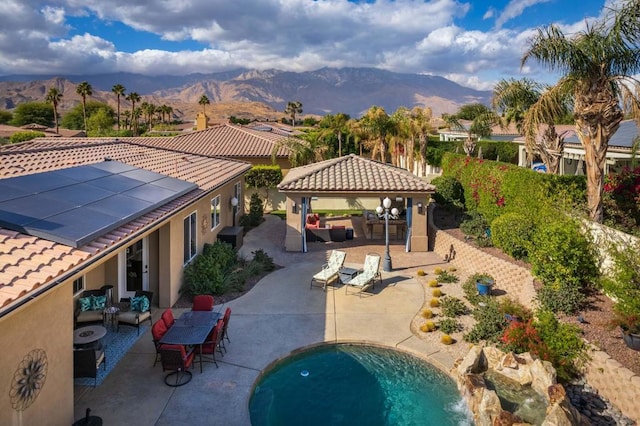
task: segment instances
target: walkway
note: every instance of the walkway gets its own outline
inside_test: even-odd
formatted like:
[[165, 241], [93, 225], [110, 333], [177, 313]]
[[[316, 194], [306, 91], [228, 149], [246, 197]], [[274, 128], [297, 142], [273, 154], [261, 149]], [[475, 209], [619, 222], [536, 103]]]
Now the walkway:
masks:
[[262, 249], [272, 256], [277, 264], [286, 266], [263, 278], [248, 294], [226, 304], [232, 309], [227, 352], [217, 368], [212, 364], [205, 364], [203, 374], [196, 367], [191, 383], [179, 388], [170, 388], [164, 384], [160, 365], [152, 366], [156, 354], [148, 330], [100, 386], [95, 388], [76, 387], [75, 419], [81, 418], [88, 407], [107, 424], [168, 425], [186, 424], [197, 425], [250, 425], [248, 404], [252, 387], [261, 372], [274, 361], [287, 356], [291, 351], [322, 342], [370, 342], [416, 353], [447, 372], [453, 366], [454, 358], [439, 345], [430, 344], [412, 334], [410, 324], [421, 308], [425, 297], [423, 285], [415, 279], [417, 269], [428, 271], [443, 265], [435, 253], [405, 253], [403, 245], [396, 243], [391, 246], [394, 272], [382, 273], [383, 285], [376, 287], [371, 296], [346, 295], [343, 286], [331, 287], [325, 292], [318, 288], [309, 289], [309, 280], [325, 261], [327, 251], [335, 248], [347, 250], [346, 266], [362, 264], [366, 252], [384, 253], [384, 246], [382, 241], [367, 241], [364, 246], [354, 240], [341, 243], [310, 243], [310, 253], [284, 253], [283, 248], [285, 222], [273, 216], [267, 216], [266, 222], [246, 235], [241, 253], [248, 257], [257, 249]]

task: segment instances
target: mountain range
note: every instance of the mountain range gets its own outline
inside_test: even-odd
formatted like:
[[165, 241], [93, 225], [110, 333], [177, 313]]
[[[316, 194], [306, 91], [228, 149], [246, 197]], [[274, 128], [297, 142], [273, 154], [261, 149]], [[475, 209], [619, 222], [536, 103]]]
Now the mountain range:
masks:
[[[303, 106], [303, 114], [322, 115], [342, 112], [358, 118], [373, 105], [381, 106], [390, 114], [399, 107], [430, 106], [435, 115], [456, 112], [461, 105], [476, 102], [488, 104], [491, 92], [467, 88], [442, 77], [430, 75], [396, 73], [372, 68], [323, 68], [314, 71], [294, 72], [277, 70], [253, 70], [241, 69], [226, 72], [177, 76], [162, 75], [154, 76], [126, 73], [63, 76], [45, 75], [22, 75], [0, 76], [0, 108], [11, 110], [23, 102], [44, 100], [49, 87], [55, 86], [64, 94], [59, 110], [64, 111], [78, 104], [80, 99], [75, 90], [77, 84], [85, 80], [92, 85], [94, 93], [90, 98], [116, 106], [116, 98], [110, 89], [116, 84], [124, 85], [127, 93], [135, 91], [146, 101], [159, 105], [164, 104], [174, 107], [174, 113], [178, 118], [191, 119], [203, 107], [197, 104], [201, 96], [206, 94], [212, 105], [206, 107], [208, 115], [223, 114], [262, 119], [275, 119], [283, 116], [282, 112], [289, 101], [300, 101]], [[121, 98], [121, 108], [131, 107], [129, 103]]]

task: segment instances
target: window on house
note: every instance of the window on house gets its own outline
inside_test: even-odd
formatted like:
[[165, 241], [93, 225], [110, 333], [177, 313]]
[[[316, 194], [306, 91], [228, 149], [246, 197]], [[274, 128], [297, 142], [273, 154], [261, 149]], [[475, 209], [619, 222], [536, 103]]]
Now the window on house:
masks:
[[73, 293], [74, 295], [84, 290], [85, 289], [84, 276], [83, 276], [73, 281]]
[[184, 219], [184, 264], [188, 263], [188, 262], [194, 258], [197, 252], [197, 242], [196, 238], [197, 234], [197, 214], [195, 211]]
[[220, 196], [217, 196], [211, 200], [211, 229], [213, 229], [217, 227], [220, 223]]

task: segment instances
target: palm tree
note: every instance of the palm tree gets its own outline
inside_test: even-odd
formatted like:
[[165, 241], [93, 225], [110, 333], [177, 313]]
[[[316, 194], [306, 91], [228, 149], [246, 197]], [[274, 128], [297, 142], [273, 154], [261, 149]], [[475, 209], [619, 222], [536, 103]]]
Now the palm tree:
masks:
[[210, 104], [210, 100], [209, 99], [206, 95], [202, 95], [200, 98], [198, 103], [203, 106], [203, 113], [206, 117], [206, 105], [208, 105]]
[[120, 84], [117, 84], [112, 87], [112, 92], [116, 95], [117, 99], [117, 130], [120, 131], [120, 102], [121, 96], [124, 96], [126, 90], [124, 86]]
[[594, 222], [603, 222], [602, 194], [604, 182], [604, 172], [608, 143], [624, 117], [623, 105], [635, 118], [640, 117], [639, 81], [632, 77], [640, 71], [640, 65], [638, 48], [640, 40], [640, 0], [625, 1], [619, 8], [613, 9], [601, 19], [588, 25], [586, 29], [567, 36], [555, 25], [540, 28], [530, 41], [530, 46], [521, 59], [522, 67], [532, 58], [551, 69], [561, 71], [563, 75], [553, 87], [542, 95], [538, 102], [531, 107], [530, 119], [525, 124], [525, 135], [529, 138], [540, 123], [557, 114], [559, 100], [564, 99], [564, 93], [572, 96], [576, 132], [584, 149], [587, 177], [587, 199], [589, 214]]
[[59, 131], [59, 125], [57, 107], [63, 96], [62, 92], [61, 92], [55, 87], [51, 87], [48, 92], [46, 96], [46, 101], [52, 104], [54, 115], [54, 119], [56, 131], [57, 134]]
[[131, 92], [126, 96], [126, 100], [130, 101], [132, 105], [131, 110], [131, 124], [133, 128], [135, 134], [137, 135], [137, 118], [139, 117], [139, 113], [137, 117], [136, 118], [135, 112], [136, 110], [135, 105], [137, 101], [138, 103], [141, 99], [140, 95], [136, 92]]
[[410, 112], [408, 108], [404, 107], [399, 107], [390, 117], [393, 124], [392, 129], [393, 134], [390, 140], [392, 156], [392, 164], [400, 167], [404, 157], [405, 167], [412, 172], [413, 154], [415, 138], [411, 131], [410, 116]]
[[389, 162], [387, 157], [388, 151], [387, 138], [393, 127], [393, 123], [388, 115], [382, 107], [376, 106], [372, 106], [360, 120], [363, 130], [367, 132], [373, 140], [379, 142], [378, 147], [373, 146], [372, 155], [372, 159], [375, 159], [376, 151], [379, 151], [380, 161], [384, 163]]
[[[473, 115], [468, 118], [472, 118], [472, 123], [468, 126], [464, 125], [459, 117], [459, 114], [443, 114], [441, 118], [453, 129], [467, 133], [467, 137], [464, 143], [463, 148], [468, 157], [474, 153], [477, 142], [476, 138], [490, 137], [492, 132], [491, 127], [500, 122], [500, 117], [484, 105], [478, 104], [472, 104]], [[463, 106], [461, 110], [465, 107]]]
[[431, 121], [433, 113], [431, 108], [427, 107], [423, 108], [418, 107], [414, 107], [411, 112], [411, 122], [412, 134], [417, 135], [419, 143], [419, 150], [422, 176], [426, 176], [426, 171], [427, 157], [426, 159], [428, 134], [433, 131], [433, 127]]
[[323, 143], [322, 138], [319, 137], [319, 132], [312, 134], [306, 134], [302, 136], [305, 139], [295, 138], [288, 138], [277, 142], [274, 146], [272, 152], [272, 162], [275, 164], [277, 152], [284, 146], [289, 153], [288, 159], [292, 167], [297, 167], [319, 161], [323, 161], [328, 151], [327, 145]]
[[514, 123], [518, 132], [522, 134], [523, 123], [525, 114], [529, 109], [533, 105], [537, 102], [546, 88], [545, 86], [530, 79], [525, 78], [518, 80], [513, 78], [500, 80], [494, 87], [491, 105], [493, 109], [504, 117], [504, 123], [507, 127], [510, 123]]
[[289, 101], [284, 111], [284, 113], [289, 115], [291, 117], [292, 123], [292, 127], [295, 127], [296, 120], [296, 116], [300, 114], [302, 114], [303, 110], [301, 102], [297, 101]]
[[83, 113], [84, 126], [85, 134], [87, 131], [87, 127], [86, 104], [86, 97], [93, 95], [92, 86], [87, 82], [85, 81], [78, 84], [76, 88], [76, 92], [80, 95], [82, 99]]
[[342, 139], [343, 135], [347, 130], [347, 123], [350, 119], [349, 115], [342, 113], [338, 113], [334, 115], [330, 114], [325, 116], [320, 120], [319, 125], [320, 128], [324, 128], [326, 130], [321, 134], [328, 134], [335, 135], [337, 139], [338, 143], [338, 157], [342, 157]]

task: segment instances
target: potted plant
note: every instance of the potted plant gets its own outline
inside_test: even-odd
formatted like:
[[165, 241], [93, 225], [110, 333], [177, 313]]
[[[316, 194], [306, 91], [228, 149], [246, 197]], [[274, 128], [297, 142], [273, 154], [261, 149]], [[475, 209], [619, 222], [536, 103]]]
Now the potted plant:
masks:
[[623, 339], [626, 345], [633, 350], [640, 351], [640, 314], [633, 312], [626, 312], [619, 309], [615, 309], [615, 316], [611, 322], [612, 327], [619, 327], [622, 333]]
[[495, 279], [489, 274], [484, 273], [482, 274], [476, 274], [475, 279], [476, 277], [476, 286], [479, 295], [490, 295], [491, 293], [492, 287], [495, 283]]

